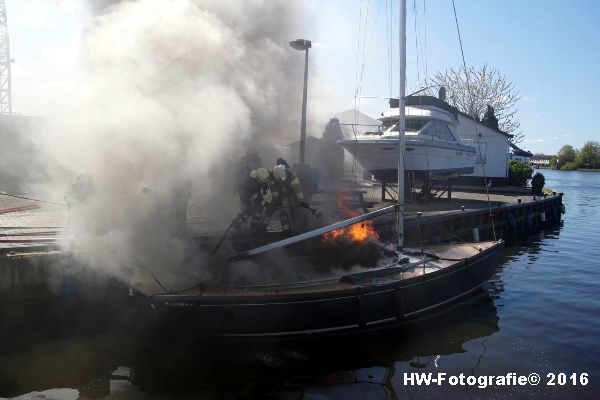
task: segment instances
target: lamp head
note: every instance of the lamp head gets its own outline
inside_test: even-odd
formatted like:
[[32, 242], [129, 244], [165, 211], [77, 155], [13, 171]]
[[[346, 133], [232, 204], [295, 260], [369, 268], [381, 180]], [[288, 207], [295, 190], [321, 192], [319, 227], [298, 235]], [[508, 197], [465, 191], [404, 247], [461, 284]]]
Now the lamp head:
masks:
[[310, 40], [300, 39], [296, 39], [298, 40], [291, 41], [290, 44], [291, 47], [297, 50], [306, 50], [310, 48], [311, 48], [312, 44]]

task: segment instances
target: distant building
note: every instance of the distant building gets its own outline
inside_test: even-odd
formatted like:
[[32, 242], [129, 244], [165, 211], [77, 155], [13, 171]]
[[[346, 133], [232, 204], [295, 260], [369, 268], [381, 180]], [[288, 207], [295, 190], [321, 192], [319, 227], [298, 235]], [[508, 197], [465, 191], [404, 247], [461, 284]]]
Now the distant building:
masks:
[[511, 142], [509, 142], [509, 146], [508, 157], [509, 160], [517, 160], [522, 161], [528, 164], [531, 162], [531, 159], [533, 155], [531, 152], [520, 149], [517, 145]]
[[[382, 122], [368, 115], [356, 110], [347, 110], [345, 111], [336, 113], [331, 117], [338, 120], [345, 139], [350, 139], [357, 135], [361, 135], [367, 132], [372, 132], [377, 131]], [[353, 171], [360, 174], [362, 173], [365, 178], [370, 179], [370, 174], [366, 173], [363, 173], [363, 168], [348, 151], [344, 150], [344, 168], [348, 171]]]
[[[337, 165], [340, 157], [343, 161], [343, 166], [348, 170], [355, 169], [358, 173], [362, 172], [362, 167], [357, 163], [353, 162], [353, 156], [335, 143], [339, 140], [372, 131], [376, 131], [381, 122], [363, 113], [352, 110], [347, 111], [339, 112], [331, 116], [329, 120], [324, 125], [323, 133], [321, 138], [315, 136], [307, 135], [305, 146], [305, 155], [307, 163], [322, 170], [324, 177], [330, 176], [332, 178], [341, 174], [341, 172], [337, 171], [338, 167], [332, 165]], [[300, 142], [296, 141], [280, 149], [281, 156], [287, 157], [288, 162], [295, 163], [298, 159]], [[329, 151], [331, 157], [325, 162], [322, 154]]]
[[337, 113], [331, 117], [338, 120], [343, 133], [344, 133], [345, 138], [352, 138], [352, 136], [362, 134], [369, 132], [377, 131], [378, 126], [382, 124], [380, 121], [365, 114], [359, 111], [351, 110], [341, 112]]
[[537, 154], [532, 156], [530, 160], [530, 164], [538, 168], [545, 168], [549, 167], [550, 164], [550, 160], [555, 156], [551, 156], [542, 154]]
[[[305, 162], [310, 165], [314, 166], [318, 163], [319, 159], [319, 155], [323, 146], [323, 140], [320, 138], [311, 135], [307, 135], [305, 139]], [[290, 164], [294, 164], [298, 161], [299, 155], [300, 145], [300, 141], [296, 141], [287, 145], [286, 148], [287, 156], [286, 160]]]

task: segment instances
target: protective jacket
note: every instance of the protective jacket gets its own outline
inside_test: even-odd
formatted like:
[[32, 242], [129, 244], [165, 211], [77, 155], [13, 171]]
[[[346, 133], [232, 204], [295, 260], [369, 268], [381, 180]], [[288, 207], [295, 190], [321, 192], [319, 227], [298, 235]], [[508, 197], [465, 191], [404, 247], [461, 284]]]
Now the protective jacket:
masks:
[[300, 181], [290, 169], [286, 169], [286, 179], [280, 182], [274, 181], [271, 185], [273, 197], [273, 204], [279, 206], [287, 199], [290, 206], [295, 206], [299, 205], [305, 201]]

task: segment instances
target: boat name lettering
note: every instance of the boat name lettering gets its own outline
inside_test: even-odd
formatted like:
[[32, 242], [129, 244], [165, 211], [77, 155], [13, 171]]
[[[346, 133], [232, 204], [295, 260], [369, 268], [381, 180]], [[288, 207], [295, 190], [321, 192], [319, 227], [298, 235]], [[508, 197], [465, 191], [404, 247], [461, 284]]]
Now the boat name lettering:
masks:
[[193, 307], [195, 303], [191, 302], [165, 302], [164, 305], [170, 307]]

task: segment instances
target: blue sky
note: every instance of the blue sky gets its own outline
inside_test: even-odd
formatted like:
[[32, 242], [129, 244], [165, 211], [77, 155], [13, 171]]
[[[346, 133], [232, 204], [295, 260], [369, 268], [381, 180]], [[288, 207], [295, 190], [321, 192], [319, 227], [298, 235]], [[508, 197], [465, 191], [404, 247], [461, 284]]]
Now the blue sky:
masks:
[[[594, 1], [474, 0], [455, 0], [467, 66], [480, 66], [485, 63], [496, 68], [514, 82], [522, 97], [518, 105], [521, 128], [527, 137], [521, 146], [535, 152], [555, 153], [564, 143], [580, 147], [588, 140], [600, 140], [600, 98], [600, 2]], [[320, 78], [336, 88], [337, 92], [349, 97], [353, 97], [359, 14], [362, 5], [363, 19], [369, 2], [369, 18], [372, 22], [379, 6], [385, 12], [386, 0], [342, 1], [328, 1], [325, 7], [322, 1], [313, 0], [308, 3], [311, 11], [320, 18], [313, 37], [322, 47], [316, 46], [313, 53]], [[426, 24], [427, 48], [423, 44], [419, 49], [421, 85], [424, 81], [424, 58], [430, 76], [436, 71], [461, 65], [460, 51], [452, 9], [452, 0], [416, 1], [407, 0], [407, 88], [418, 87], [415, 41], [415, 17], [414, 6], [416, 2], [419, 39], [424, 42]], [[366, 95], [389, 96], [389, 87], [385, 17], [380, 14], [364, 78], [362, 93]], [[360, 108], [371, 114], [377, 114], [387, 105], [382, 101], [371, 101]], [[394, 88], [397, 95], [397, 72], [394, 70]], [[394, 14], [394, 24], [397, 29], [397, 18]], [[332, 54], [318, 55], [321, 51]], [[397, 15], [397, 4], [393, 11]]]
[[[467, 66], [481, 66], [484, 62], [495, 67], [512, 80], [521, 94], [518, 117], [526, 137], [521, 146], [534, 152], [555, 153], [564, 143], [580, 147], [588, 140], [599, 140], [600, 100], [600, 2], [595, 1], [486, 0], [455, 0], [463, 41]], [[307, 16], [311, 22], [296, 36], [310, 39], [315, 43], [311, 53], [312, 72], [310, 89], [313, 107], [321, 107], [328, 112], [346, 110], [354, 106], [359, 28], [359, 14], [362, 9], [363, 23], [368, 9], [367, 46], [370, 50], [365, 62], [361, 94], [376, 96], [390, 96], [390, 87], [386, 20], [393, 15], [393, 92], [397, 95], [397, 1], [393, 0], [393, 9], [390, 15], [390, 0], [307, 0]], [[6, 0], [8, 13], [13, 65], [14, 106], [17, 111], [26, 114], [38, 114], [44, 107], [38, 93], [71, 78], [77, 71], [77, 42], [90, 17], [82, 0]], [[410, 90], [423, 84], [426, 64], [429, 75], [446, 68], [459, 66], [461, 62], [451, 0], [408, 0], [407, 39], [407, 85]], [[386, 100], [361, 100], [361, 111], [375, 116], [386, 108]], [[417, 9], [418, 53], [415, 47], [415, 4]]]

